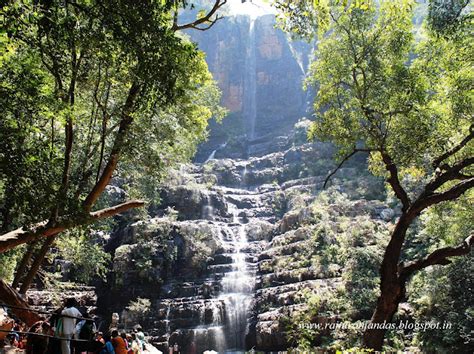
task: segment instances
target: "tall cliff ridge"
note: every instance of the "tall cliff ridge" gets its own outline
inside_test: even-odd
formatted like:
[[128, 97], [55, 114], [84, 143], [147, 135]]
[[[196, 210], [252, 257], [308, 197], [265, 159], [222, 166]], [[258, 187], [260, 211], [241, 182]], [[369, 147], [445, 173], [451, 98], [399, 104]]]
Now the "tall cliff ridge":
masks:
[[209, 140], [201, 145], [196, 156], [196, 161], [203, 162], [216, 149], [216, 157], [244, 157], [248, 154], [253, 155], [267, 153], [251, 149], [255, 142], [269, 141], [283, 131], [289, 131], [298, 118], [307, 114], [310, 100], [308, 92], [303, 91], [302, 85], [311, 52], [311, 44], [290, 40], [289, 36], [275, 27], [275, 16], [270, 14], [253, 18], [243, 15], [227, 17], [217, 23], [210, 31], [204, 32], [194, 31], [190, 33], [191, 37], [206, 54], [206, 59], [210, 70], [217, 81], [223, 93], [222, 103], [229, 111], [229, 115], [221, 124], [211, 123]]

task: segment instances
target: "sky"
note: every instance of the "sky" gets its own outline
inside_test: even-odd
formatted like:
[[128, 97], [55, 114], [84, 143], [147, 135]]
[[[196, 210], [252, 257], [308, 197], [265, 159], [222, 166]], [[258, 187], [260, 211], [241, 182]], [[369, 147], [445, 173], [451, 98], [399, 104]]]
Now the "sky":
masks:
[[251, 0], [253, 1], [248, 0], [242, 4], [242, 0], [229, 0], [226, 6], [229, 11], [232, 15], [247, 15], [254, 18], [267, 14], [275, 13], [277, 11], [270, 5], [270, 1], [258, 0]]

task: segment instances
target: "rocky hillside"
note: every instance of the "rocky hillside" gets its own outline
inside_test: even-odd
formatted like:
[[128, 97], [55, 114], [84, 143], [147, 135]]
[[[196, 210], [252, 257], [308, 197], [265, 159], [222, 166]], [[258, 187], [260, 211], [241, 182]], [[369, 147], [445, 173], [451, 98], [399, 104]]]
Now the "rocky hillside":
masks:
[[394, 211], [384, 204], [383, 183], [366, 172], [366, 156], [360, 155], [341, 168], [330, 182], [328, 191], [322, 191], [325, 178], [335, 166], [332, 146], [322, 142], [306, 143], [309, 120], [299, 118], [305, 115], [310, 97], [301, 88], [312, 46], [290, 41], [285, 34], [274, 27], [274, 15], [252, 18], [244, 16], [227, 17], [207, 33], [192, 32], [192, 37], [206, 53], [209, 66], [223, 92], [223, 103], [230, 113], [221, 125], [211, 125], [209, 140], [200, 147], [195, 164], [187, 165], [172, 173], [161, 189], [160, 201], [150, 206], [147, 216], [126, 221], [111, 235], [107, 247], [113, 256], [113, 271], [106, 286], [99, 287], [98, 307], [109, 312], [121, 312], [123, 326], [143, 325], [156, 345], [166, 353], [168, 344], [178, 343], [185, 352], [192, 349], [239, 350], [254, 348], [269, 351], [284, 350], [293, 344], [295, 329], [301, 321], [331, 321], [333, 317], [323, 311], [333, 294], [346, 291], [361, 295], [346, 301], [346, 313], [356, 308], [363, 310], [351, 313], [356, 319], [366, 316], [364, 309], [371, 305], [375, 284], [370, 276], [359, 284], [352, 280], [353, 273], [366, 271], [358, 267], [358, 259], [366, 257], [364, 263], [375, 269], [385, 230], [394, 216]]
[[[291, 135], [279, 137], [278, 151], [245, 159], [212, 159], [203, 164], [183, 165], [163, 187], [161, 204], [150, 207], [148, 218], [126, 224], [114, 233], [109, 242], [109, 247], [114, 255], [112, 279], [106, 290], [100, 290], [99, 306], [115, 312], [140, 299], [149, 299], [149, 306], [141, 311], [131, 310], [122, 312], [124, 326], [141, 322], [162, 350], [170, 343], [178, 342], [184, 349], [196, 344], [199, 349], [242, 349], [254, 347], [263, 350], [281, 350], [290, 346], [288, 319], [304, 309], [308, 294], [323, 296], [348, 283], [342, 279], [345, 262], [328, 256], [325, 249], [342, 246], [337, 234], [356, 223], [368, 225], [357, 242], [365, 246], [377, 243], [374, 237], [395, 215], [381, 200], [382, 183], [366, 173], [364, 160], [355, 161], [339, 171], [331, 181], [333, 194], [321, 193], [324, 178], [334, 166], [331, 146], [323, 143], [303, 143], [308, 121], [298, 122]], [[266, 149], [265, 142], [255, 148]]]

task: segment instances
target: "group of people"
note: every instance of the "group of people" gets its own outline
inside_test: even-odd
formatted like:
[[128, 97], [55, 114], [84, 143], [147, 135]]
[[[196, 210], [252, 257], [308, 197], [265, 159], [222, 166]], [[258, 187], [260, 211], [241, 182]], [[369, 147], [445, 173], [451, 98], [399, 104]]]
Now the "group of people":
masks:
[[[113, 330], [111, 334], [104, 337], [104, 343], [105, 345], [100, 354], [135, 354], [139, 353], [141, 354], [144, 349], [144, 338], [143, 332], [139, 331], [128, 334], [124, 332], [119, 335], [119, 333], [117, 330]], [[141, 336], [143, 339], [140, 339]]]
[[111, 329], [105, 334], [99, 331], [93, 318], [83, 314], [78, 310], [76, 300], [72, 298], [66, 300], [64, 307], [54, 312], [48, 320], [41, 320], [32, 325], [29, 329], [25, 329], [20, 323], [16, 323], [9, 334], [8, 338], [12, 346], [25, 350], [27, 354], [141, 354], [145, 348], [145, 336], [140, 327], [136, 327], [132, 333], [120, 333], [115, 329]]

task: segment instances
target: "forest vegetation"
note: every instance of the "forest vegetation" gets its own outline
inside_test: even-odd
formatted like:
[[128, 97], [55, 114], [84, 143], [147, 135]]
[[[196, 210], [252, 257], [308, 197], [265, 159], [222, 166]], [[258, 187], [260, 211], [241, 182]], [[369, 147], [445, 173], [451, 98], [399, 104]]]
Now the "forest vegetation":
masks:
[[[190, 22], [182, 22], [178, 12], [194, 8], [193, 1], [61, 0], [12, 0], [1, 6], [2, 28], [0, 35], [0, 103], [3, 111], [0, 121], [0, 297], [3, 302], [27, 306], [16, 293], [25, 294], [38, 277], [47, 284], [54, 276], [41, 270], [48, 257], [59, 256], [74, 263], [76, 282], [88, 284], [93, 278], [106, 278], [111, 257], [102, 245], [93, 241], [96, 233], [114, 229], [114, 217], [129, 212], [137, 218], [146, 214], [149, 204], [159, 204], [161, 185], [180, 163], [191, 161], [199, 144], [206, 139], [209, 119], [221, 120], [227, 113], [221, 105], [221, 93], [208, 68], [204, 54], [183, 30], [211, 31], [226, 1], [214, 0]], [[394, 322], [401, 303], [411, 300], [417, 320], [450, 321], [459, 325], [449, 334], [427, 330], [416, 338], [427, 350], [454, 347], [463, 352], [472, 346], [472, 269], [474, 173], [473, 64], [472, 5], [469, 0], [427, 0], [427, 14], [421, 25], [415, 22], [419, 4], [414, 0], [381, 1], [361, 0], [275, 0], [278, 26], [294, 37], [315, 43], [314, 56], [304, 85], [316, 92], [307, 140], [331, 143], [336, 149], [334, 169], [323, 182], [327, 188], [338, 171], [358, 155], [367, 156], [369, 173], [385, 181], [386, 197], [398, 214], [392, 228], [385, 230], [361, 216], [356, 231], [339, 233], [322, 226], [314, 234], [315, 247], [307, 250], [307, 258], [323, 264], [327, 258], [344, 269], [344, 282], [351, 291], [323, 300], [310, 293], [302, 294], [311, 311], [301, 315], [301, 322], [325, 311], [349, 320], [370, 319], [371, 326], [364, 331], [362, 341], [353, 334], [325, 338], [327, 346], [356, 346], [381, 351], [388, 340], [404, 342], [403, 335], [376, 325]], [[342, 224], [349, 222], [343, 215], [329, 213], [329, 205], [350, 203], [331, 188], [316, 197], [313, 207], [320, 220], [335, 219]], [[290, 323], [288, 333], [295, 347], [312, 348], [320, 332], [299, 330]], [[118, 203], [113, 191], [118, 182], [127, 199]], [[343, 250], [339, 253], [318, 234], [334, 239]], [[377, 247], [360, 250], [355, 244], [377, 242]], [[195, 240], [207, 252], [202, 235]], [[21, 310], [16, 315], [32, 320]], [[294, 261], [306, 262], [293, 255]]]

